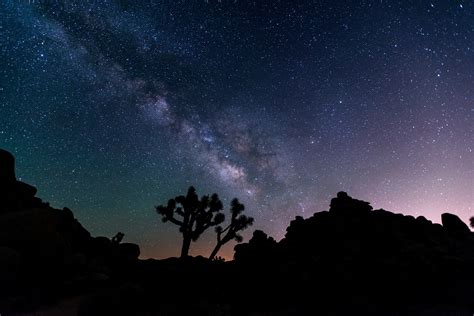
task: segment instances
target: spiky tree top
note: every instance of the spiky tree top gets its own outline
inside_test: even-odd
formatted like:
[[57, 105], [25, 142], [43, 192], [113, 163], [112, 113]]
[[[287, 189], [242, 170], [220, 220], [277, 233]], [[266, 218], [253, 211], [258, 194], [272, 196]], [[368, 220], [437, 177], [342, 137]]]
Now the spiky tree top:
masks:
[[231, 221], [228, 226], [224, 228], [221, 226], [216, 227], [217, 238], [218, 244], [224, 244], [233, 239], [240, 243], [243, 237], [237, 233], [241, 231], [253, 224], [254, 219], [245, 215], [240, 214], [245, 210], [244, 205], [239, 202], [238, 199], [233, 199], [231, 203]]
[[163, 222], [170, 222], [178, 226], [181, 233], [183, 234], [184, 238], [189, 238], [196, 241], [203, 232], [210, 227], [218, 225], [223, 222], [225, 218], [224, 214], [219, 212], [224, 208], [217, 194], [214, 194], [210, 197], [206, 195], [199, 198], [194, 187], [189, 187], [186, 197], [182, 195], [169, 200], [166, 206], [162, 205], [156, 207], [157, 213], [161, 215]]

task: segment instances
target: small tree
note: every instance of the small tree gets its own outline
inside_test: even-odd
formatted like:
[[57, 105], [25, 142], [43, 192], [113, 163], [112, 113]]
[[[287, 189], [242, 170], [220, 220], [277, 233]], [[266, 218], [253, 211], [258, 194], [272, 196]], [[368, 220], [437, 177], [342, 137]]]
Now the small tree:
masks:
[[254, 219], [245, 215], [241, 215], [245, 208], [244, 205], [239, 202], [238, 199], [233, 199], [231, 203], [231, 220], [228, 226], [224, 228], [221, 226], [217, 226], [215, 230], [217, 234], [217, 243], [209, 258], [212, 260], [217, 254], [222, 246], [233, 239], [239, 243], [243, 241], [243, 237], [237, 233], [241, 231], [253, 224]]
[[[218, 225], [225, 220], [225, 215], [219, 212], [224, 208], [217, 194], [213, 194], [210, 198], [207, 194], [199, 199], [196, 193], [195, 187], [190, 186], [186, 196], [179, 196], [169, 200], [167, 205], [161, 205], [156, 207], [157, 213], [162, 216], [162, 222], [170, 222], [178, 226], [180, 231], [183, 236], [183, 241], [181, 253], [181, 258], [188, 256], [191, 241], [196, 241], [204, 231], [206, 231], [209, 227]], [[182, 219], [177, 219], [178, 215]]]
[[471, 228], [474, 228], [474, 217], [471, 217], [470, 220], [470, 224]]

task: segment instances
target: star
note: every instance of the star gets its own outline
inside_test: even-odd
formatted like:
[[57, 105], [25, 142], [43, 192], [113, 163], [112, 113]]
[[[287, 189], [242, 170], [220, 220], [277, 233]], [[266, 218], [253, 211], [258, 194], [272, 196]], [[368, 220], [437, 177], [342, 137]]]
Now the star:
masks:
[[[57, 208], [70, 207], [81, 223], [96, 235], [113, 236], [119, 230], [141, 245], [143, 256], [160, 258], [177, 255], [172, 246], [180, 236], [160, 222], [152, 208], [195, 186], [199, 194], [218, 193], [226, 202], [237, 196], [245, 205], [247, 214], [256, 218], [253, 229], [261, 229], [278, 240], [284, 237], [289, 222], [296, 216], [309, 216], [324, 209], [339, 190], [347, 191], [351, 196], [372, 202], [373, 207], [423, 216], [437, 223], [441, 212], [455, 213], [465, 220], [472, 216], [472, 155], [474, 127], [473, 86], [471, 46], [474, 39], [474, 23], [467, 3], [345, 3], [301, 1], [297, 3], [264, 0], [256, 2], [210, 1], [196, 7], [185, 1], [139, 2], [127, 6], [111, 2], [76, 2], [67, 7], [51, 2], [6, 1], [2, 6], [2, 48], [0, 52], [0, 147], [12, 151], [17, 158], [18, 176], [39, 188], [39, 196]], [[196, 244], [194, 254], [206, 254], [213, 236], [209, 234]], [[232, 244], [223, 253], [232, 258]]]

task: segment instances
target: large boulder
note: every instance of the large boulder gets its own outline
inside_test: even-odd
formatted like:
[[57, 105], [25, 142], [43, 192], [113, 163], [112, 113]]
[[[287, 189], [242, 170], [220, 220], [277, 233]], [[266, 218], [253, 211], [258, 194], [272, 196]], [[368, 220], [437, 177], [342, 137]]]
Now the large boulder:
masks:
[[140, 254], [140, 249], [138, 245], [133, 243], [120, 243], [122, 244], [118, 244], [118, 249], [119, 257], [123, 259], [128, 261], [137, 260]]
[[235, 251], [234, 258], [236, 262], [247, 262], [251, 261], [252, 263], [261, 262], [266, 262], [270, 261], [274, 259], [274, 254], [277, 244], [275, 240], [271, 237], [267, 236], [267, 234], [260, 230], [255, 230], [252, 237], [248, 243], [238, 244], [234, 247]]
[[107, 237], [102, 236], [98, 236], [91, 239], [87, 252], [92, 258], [93, 256], [95, 262], [101, 262], [107, 265], [114, 266], [119, 266], [125, 262], [129, 262], [137, 260], [140, 254], [140, 249], [138, 245], [131, 243], [122, 243], [114, 242]]
[[351, 214], [371, 211], [372, 207], [369, 202], [364, 201], [355, 199], [351, 197], [345, 192], [342, 191], [337, 193], [337, 197], [331, 200], [330, 209], [331, 212], [334, 212], [346, 214]]
[[457, 216], [453, 214], [448, 213], [444, 213], [441, 215], [442, 223], [442, 224], [445, 230], [451, 233], [459, 234], [465, 234], [470, 232], [470, 230], [468, 226]]

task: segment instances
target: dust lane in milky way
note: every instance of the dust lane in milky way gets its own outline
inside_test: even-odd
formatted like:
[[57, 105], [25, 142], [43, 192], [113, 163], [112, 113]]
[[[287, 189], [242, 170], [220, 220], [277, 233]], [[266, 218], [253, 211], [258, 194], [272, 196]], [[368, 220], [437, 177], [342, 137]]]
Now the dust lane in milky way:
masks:
[[[311, 216], [314, 212], [327, 209], [331, 197], [342, 189], [357, 198], [371, 201], [374, 207], [438, 220], [445, 210], [459, 215], [466, 221], [473, 214], [474, 196], [474, 90], [474, 5], [463, 1], [444, 3], [425, 1], [409, 3], [338, 1], [302, 1], [295, 3], [280, 1], [147, 1], [143, 3], [80, 1], [5, 1], [1, 2], [0, 99], [0, 146], [16, 154], [19, 177], [39, 187], [39, 196], [57, 207], [68, 206], [93, 234], [111, 236], [123, 230], [126, 240], [140, 243], [144, 257], [164, 257], [179, 254], [177, 228], [161, 223], [153, 208], [194, 185], [200, 194], [218, 192], [227, 204], [237, 196], [256, 221], [252, 229], [262, 229], [279, 240], [294, 215]], [[210, 252], [214, 237], [209, 234], [193, 247], [193, 254]], [[223, 250], [226, 257], [232, 257], [232, 244]]]

